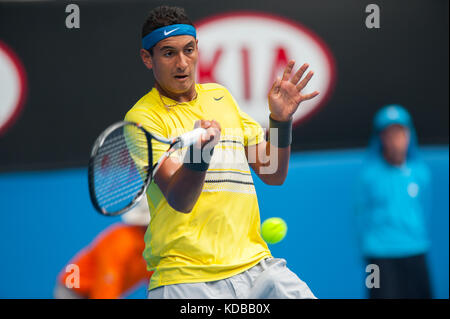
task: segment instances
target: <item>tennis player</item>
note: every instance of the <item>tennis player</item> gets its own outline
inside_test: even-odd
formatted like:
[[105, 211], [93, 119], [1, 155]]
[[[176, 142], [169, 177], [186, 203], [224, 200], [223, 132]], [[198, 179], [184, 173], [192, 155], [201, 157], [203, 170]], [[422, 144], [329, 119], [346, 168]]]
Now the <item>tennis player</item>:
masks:
[[[78, 266], [80, 278], [74, 279], [75, 271], [66, 271], [66, 266], [60, 273], [54, 291], [54, 299], [115, 299], [123, 297], [141, 285], [148, 283], [152, 273], [147, 271], [146, 262], [142, 257], [142, 253], [145, 247], [143, 238], [150, 219], [147, 203], [144, 199], [132, 210], [122, 216], [122, 222], [112, 225], [98, 235], [90, 245], [81, 250], [68, 264]], [[76, 281], [80, 285], [75, 285]]]
[[[225, 87], [214, 83], [198, 84], [195, 77], [198, 57], [198, 42], [195, 28], [182, 8], [162, 6], [151, 11], [142, 29], [142, 47], [140, 54], [144, 65], [153, 71], [155, 86], [150, 92], [140, 99], [126, 115], [125, 120], [139, 123], [150, 132], [166, 137], [173, 137], [199, 126], [206, 129], [206, 134], [191, 148], [174, 154], [162, 164], [147, 192], [151, 216], [151, 221], [145, 236], [146, 246], [144, 253], [148, 266], [154, 273], [150, 280], [148, 298], [315, 298], [308, 286], [286, 267], [286, 261], [272, 256], [260, 233], [260, 218], [257, 198], [250, 170], [250, 166], [264, 182], [270, 185], [281, 185], [287, 176], [291, 141], [292, 117], [301, 102], [315, 97], [319, 92], [304, 94], [303, 90], [312, 76], [311, 71], [302, 79], [308, 67], [306, 63], [293, 73], [295, 61], [290, 61], [286, 67], [283, 76], [275, 81], [268, 95], [271, 133], [270, 142], [265, 141], [262, 127], [239, 108], [237, 103]], [[155, 164], [168, 146], [152, 141], [153, 159]]]

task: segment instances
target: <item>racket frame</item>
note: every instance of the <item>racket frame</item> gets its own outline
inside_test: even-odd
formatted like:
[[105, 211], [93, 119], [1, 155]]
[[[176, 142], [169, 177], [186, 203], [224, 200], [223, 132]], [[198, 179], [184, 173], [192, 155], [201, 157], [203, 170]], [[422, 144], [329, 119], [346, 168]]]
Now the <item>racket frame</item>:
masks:
[[147, 175], [144, 181], [144, 185], [133, 199], [127, 206], [116, 212], [108, 212], [100, 206], [95, 194], [94, 167], [94, 162], [100, 148], [111, 133], [117, 129], [128, 125], [132, 125], [144, 132], [147, 141], [148, 157], [148, 161], [149, 165], [152, 165], [152, 149], [151, 142], [153, 138], [162, 142], [168, 143], [171, 140], [166, 140], [162, 138], [156, 138], [148, 132], [139, 124], [133, 122], [121, 121], [111, 125], [100, 134], [96, 140], [92, 149], [88, 166], [88, 179], [90, 199], [96, 211], [105, 216], [118, 216], [132, 209], [141, 200], [147, 189], [152, 179], [152, 173], [153, 169], [147, 171]]

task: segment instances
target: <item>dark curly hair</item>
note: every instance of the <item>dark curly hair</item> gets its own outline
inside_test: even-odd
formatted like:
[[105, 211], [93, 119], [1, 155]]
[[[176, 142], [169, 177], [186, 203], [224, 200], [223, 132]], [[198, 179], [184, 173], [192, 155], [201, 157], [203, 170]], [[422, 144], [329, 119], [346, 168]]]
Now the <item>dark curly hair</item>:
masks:
[[[159, 6], [150, 11], [146, 20], [142, 28], [142, 33], [141, 35], [143, 39], [147, 35], [154, 30], [162, 27], [171, 25], [176, 24], [186, 24], [193, 25], [192, 21], [188, 17], [184, 9], [180, 7], [163, 6]], [[153, 54], [153, 48], [150, 48], [149, 51], [152, 56]]]

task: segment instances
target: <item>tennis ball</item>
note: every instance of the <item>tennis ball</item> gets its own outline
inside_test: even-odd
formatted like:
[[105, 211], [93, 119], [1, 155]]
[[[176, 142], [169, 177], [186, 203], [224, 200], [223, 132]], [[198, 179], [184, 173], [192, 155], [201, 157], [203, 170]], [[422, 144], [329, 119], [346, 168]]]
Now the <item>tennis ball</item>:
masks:
[[282, 219], [278, 217], [273, 217], [265, 220], [262, 224], [262, 228], [261, 230], [263, 239], [270, 244], [274, 244], [279, 242], [286, 236], [287, 230], [287, 226], [286, 222]]

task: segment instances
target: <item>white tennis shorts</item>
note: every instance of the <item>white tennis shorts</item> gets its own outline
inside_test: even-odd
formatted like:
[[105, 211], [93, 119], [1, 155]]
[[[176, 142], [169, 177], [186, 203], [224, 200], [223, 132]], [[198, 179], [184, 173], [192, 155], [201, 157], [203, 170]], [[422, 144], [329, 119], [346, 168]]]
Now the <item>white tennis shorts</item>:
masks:
[[54, 289], [53, 294], [54, 299], [84, 299], [84, 298], [71, 289], [58, 282], [57, 282]]
[[255, 266], [242, 273], [236, 275], [222, 280], [206, 282], [174, 284], [157, 287], [149, 291], [147, 297], [149, 299], [317, 299], [307, 285], [296, 275], [286, 267], [286, 260], [277, 258], [268, 258], [263, 260]]

